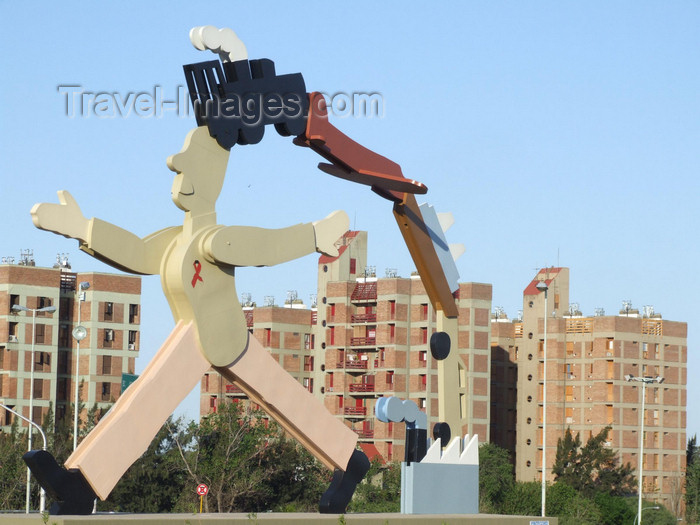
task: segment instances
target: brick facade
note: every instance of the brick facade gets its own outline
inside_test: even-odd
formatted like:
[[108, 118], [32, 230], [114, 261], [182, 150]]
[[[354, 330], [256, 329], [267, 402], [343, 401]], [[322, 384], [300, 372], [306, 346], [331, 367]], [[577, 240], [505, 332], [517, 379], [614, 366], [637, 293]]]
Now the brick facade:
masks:
[[[65, 413], [73, 402], [76, 383], [76, 363], [77, 343], [70, 333], [79, 323], [87, 329], [87, 336], [80, 344], [79, 380], [84, 382], [81, 398], [86, 410], [96, 404], [100, 407], [106, 407], [121, 395], [121, 373], [134, 373], [135, 359], [138, 355], [140, 297], [141, 281], [140, 277], [93, 272], [75, 274], [65, 267], [45, 268], [28, 265], [2, 264], [0, 268], [0, 390], [4, 403], [29, 418], [30, 373], [34, 371], [34, 383], [33, 420], [40, 423], [52, 404], [58, 419]], [[34, 363], [31, 362], [32, 334], [32, 312], [14, 312], [11, 307], [15, 304], [32, 309], [53, 306], [57, 310], [53, 312], [37, 312], [34, 330]], [[1, 409], [2, 426], [6, 429], [13, 419], [12, 414]], [[91, 285], [84, 291], [83, 300], [78, 300], [77, 284], [86, 281]], [[112, 315], [105, 317], [106, 304], [111, 304]], [[137, 342], [129, 345], [130, 337]]]

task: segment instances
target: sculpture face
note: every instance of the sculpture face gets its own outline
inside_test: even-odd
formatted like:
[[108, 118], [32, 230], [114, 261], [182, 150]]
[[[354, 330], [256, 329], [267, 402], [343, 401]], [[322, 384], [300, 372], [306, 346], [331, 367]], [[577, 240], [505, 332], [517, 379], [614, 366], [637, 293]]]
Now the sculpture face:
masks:
[[195, 215], [213, 212], [215, 204], [221, 190], [225, 175], [229, 152], [218, 145], [216, 141], [210, 137], [206, 127], [197, 127], [187, 135], [181, 152], [171, 156], [167, 159], [168, 168], [176, 173], [171, 190], [171, 197], [176, 206], [184, 211], [189, 212]]

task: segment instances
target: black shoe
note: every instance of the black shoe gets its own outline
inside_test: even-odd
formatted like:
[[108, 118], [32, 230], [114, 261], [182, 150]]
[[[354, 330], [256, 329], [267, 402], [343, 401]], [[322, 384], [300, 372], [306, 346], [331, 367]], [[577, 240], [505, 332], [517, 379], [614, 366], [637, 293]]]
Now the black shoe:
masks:
[[370, 463], [366, 455], [361, 450], [355, 450], [352, 455], [344, 472], [339, 469], [334, 471], [333, 478], [329, 487], [324, 493], [321, 498], [319, 506], [320, 513], [328, 513], [339, 514], [344, 513], [353, 495], [357, 485], [365, 476], [370, 467]]
[[59, 465], [49, 452], [41, 450], [34, 450], [24, 454], [23, 459], [40, 485], [50, 497], [56, 500], [49, 509], [50, 515], [84, 515], [91, 514], [96, 496], [94, 492], [80, 471], [76, 469], [67, 470]]

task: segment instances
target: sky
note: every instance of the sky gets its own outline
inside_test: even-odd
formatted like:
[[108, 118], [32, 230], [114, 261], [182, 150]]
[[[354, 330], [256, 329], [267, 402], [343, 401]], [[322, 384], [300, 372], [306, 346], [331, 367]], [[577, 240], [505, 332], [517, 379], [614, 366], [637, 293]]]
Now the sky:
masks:
[[[400, 164], [405, 176], [425, 183], [430, 191], [418, 200], [455, 215], [448, 242], [465, 244], [466, 252], [457, 262], [461, 280], [493, 284], [493, 303], [514, 318], [522, 307], [522, 291], [542, 266], [571, 267], [570, 298], [587, 315], [599, 307], [614, 315], [628, 299], [637, 309], [650, 304], [665, 319], [688, 322], [688, 436], [700, 433], [699, 386], [692, 379], [700, 374], [697, 325], [700, 293], [698, 232], [700, 183], [700, 3], [689, 1], [561, 1], [285, 3], [279, 2], [144, 2], [124, 1], [114, 4], [0, 1], [2, 81], [0, 85], [0, 187], [5, 209], [0, 255], [18, 258], [21, 249], [32, 249], [38, 266], [52, 266], [58, 253], [68, 253], [74, 271], [112, 271], [78, 250], [77, 242], [33, 228], [29, 212], [35, 202], [56, 202], [56, 190], [70, 190], [86, 217], [97, 216], [142, 236], [182, 221], [182, 212], [170, 201], [171, 174], [164, 160], [181, 149], [184, 137], [197, 124], [188, 106], [182, 65], [216, 58], [213, 54], [196, 50], [188, 39], [189, 28], [202, 25], [232, 28], [246, 45], [250, 58], [272, 58], [279, 74], [302, 72], [308, 91], [322, 91], [331, 103], [331, 121], [351, 138]], [[414, 268], [391, 212], [391, 204], [362, 186], [329, 176], [315, 168], [321, 158], [269, 129], [259, 145], [233, 147], [218, 210], [219, 223], [276, 228], [321, 219], [338, 208], [348, 212], [352, 228], [369, 231], [369, 262], [381, 277], [388, 267], [407, 277]], [[261, 304], [268, 295], [281, 305], [290, 289], [307, 302], [316, 291], [316, 255], [277, 267], [237, 270], [237, 290]], [[137, 372], [143, 369], [174, 325], [157, 277], [143, 278], [142, 340]], [[381, 101], [379, 115], [363, 111], [352, 96], [371, 93]], [[177, 411], [193, 420], [198, 414], [197, 394], [193, 392]]]

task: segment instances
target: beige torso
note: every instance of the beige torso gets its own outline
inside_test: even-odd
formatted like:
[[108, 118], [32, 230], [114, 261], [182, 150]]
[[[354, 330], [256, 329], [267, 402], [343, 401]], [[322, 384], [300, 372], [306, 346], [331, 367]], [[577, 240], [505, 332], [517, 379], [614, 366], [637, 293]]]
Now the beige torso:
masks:
[[203, 353], [214, 366], [225, 366], [231, 364], [246, 348], [248, 333], [244, 314], [237, 298], [233, 267], [216, 265], [207, 260], [201, 246], [201, 239], [222, 226], [213, 225], [201, 228], [190, 235], [183, 231], [170, 244], [163, 255], [161, 266], [161, 281], [164, 292], [168, 300], [175, 320], [194, 320]]

